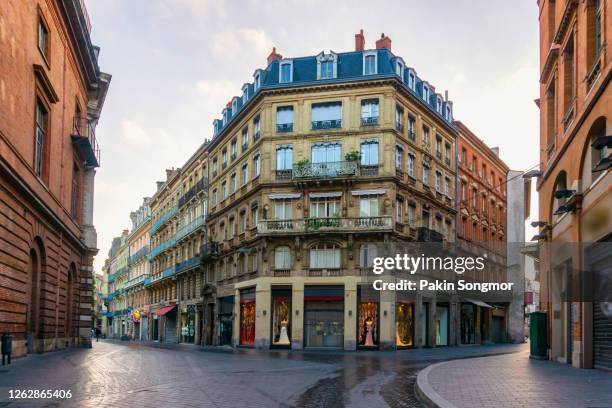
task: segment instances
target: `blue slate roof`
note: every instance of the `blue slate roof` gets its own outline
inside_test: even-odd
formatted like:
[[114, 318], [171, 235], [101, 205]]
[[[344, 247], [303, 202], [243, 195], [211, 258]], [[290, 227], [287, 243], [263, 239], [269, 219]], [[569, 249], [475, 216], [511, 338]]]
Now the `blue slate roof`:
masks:
[[[254, 81], [242, 87], [248, 91], [246, 103], [243, 103], [244, 91], [242, 96], [238, 97], [236, 109], [228, 108], [223, 109], [222, 118], [213, 121], [214, 137], [218, 135], [231, 123], [233, 118], [262, 90], [287, 88], [325, 83], [339, 83], [351, 81], [368, 80], [379, 78], [398, 78], [396, 71], [396, 62], [401, 59], [385, 48], [380, 49], [337, 53], [337, 76], [332, 79], [317, 79], [317, 56], [300, 57], [273, 61], [264, 69], [257, 69], [254, 74]], [[405, 89], [419, 98], [426, 106], [443, 120], [451, 125], [453, 121], [452, 114], [452, 102], [444, 100], [442, 96], [429, 90], [430, 95], [427, 101], [423, 99], [423, 84], [428, 82], [421, 79], [414, 70], [404, 66], [400, 81], [404, 84]], [[363, 53], [375, 52], [377, 56], [377, 73], [373, 75], [363, 75]], [[279, 81], [279, 74], [280, 64], [290, 60], [293, 64], [292, 81], [283, 83]], [[415, 76], [415, 83], [414, 90], [408, 86], [408, 80], [409, 72], [413, 72]], [[260, 87], [255, 91], [255, 77], [260, 74]], [[437, 98], [442, 99], [442, 107], [441, 112], [437, 110]], [[446, 112], [449, 107], [450, 115]]]

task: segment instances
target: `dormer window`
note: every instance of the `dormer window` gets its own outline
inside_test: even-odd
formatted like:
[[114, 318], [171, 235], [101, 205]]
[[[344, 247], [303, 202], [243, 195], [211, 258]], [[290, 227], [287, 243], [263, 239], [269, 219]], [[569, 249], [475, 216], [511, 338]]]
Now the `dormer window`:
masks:
[[446, 118], [448, 121], [452, 121], [452, 110], [451, 105], [447, 103], [446, 106]]
[[260, 70], [258, 70], [254, 75], [254, 90], [255, 92], [260, 88], [261, 84], [261, 79]]
[[377, 52], [375, 51], [363, 52], [363, 75], [373, 75], [377, 74]]
[[442, 103], [442, 98], [438, 95], [436, 98], [436, 109], [438, 113], [443, 114]]
[[403, 81], [403, 77], [404, 69], [405, 65], [401, 59], [402, 58], [398, 58], [396, 61], [396, 75], [398, 75]]
[[322, 52], [316, 57], [317, 61], [317, 79], [331, 79], [336, 78], [337, 74], [337, 56], [335, 53], [331, 52], [327, 55]]
[[415, 91], [416, 87], [416, 76], [414, 72], [413, 71], [409, 71], [408, 76], [408, 86], [411, 90]]
[[293, 61], [291, 60], [284, 60], [280, 62], [279, 75], [279, 82], [282, 83], [287, 83], [292, 82], [293, 78]]
[[228, 113], [227, 109], [224, 109], [223, 112], [223, 121], [222, 123], [224, 127], [227, 122], [228, 118]]
[[422, 94], [423, 99], [427, 102], [429, 102], [429, 91], [430, 93], [429, 87], [425, 84], [423, 84], [423, 96]]
[[243, 90], [242, 101], [242, 105], [245, 105], [247, 101], [249, 96], [248, 93], [248, 88], [249, 88], [248, 84], [245, 84], [242, 89]]
[[235, 97], [232, 101], [232, 115], [235, 115], [238, 110], [238, 98]]

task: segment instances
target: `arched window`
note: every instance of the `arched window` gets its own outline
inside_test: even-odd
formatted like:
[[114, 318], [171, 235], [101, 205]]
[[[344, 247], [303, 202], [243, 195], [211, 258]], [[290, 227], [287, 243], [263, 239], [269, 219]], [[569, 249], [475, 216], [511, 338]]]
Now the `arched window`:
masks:
[[[567, 176], [565, 171], [561, 171], [557, 177], [553, 194], [558, 191], [567, 190]], [[560, 215], [553, 214], [563, 205], [564, 205], [567, 199], [566, 197], [560, 197], [558, 198], [553, 195], [552, 214], [552, 219], [554, 223], [559, 219]]]
[[290, 248], [287, 246], [280, 246], [275, 249], [275, 269], [282, 270], [291, 269], [291, 257]]
[[320, 244], [313, 246], [310, 250], [310, 269], [339, 269], [341, 266], [341, 252], [338, 245], [326, 243], [324, 244]]
[[584, 157], [582, 171], [582, 183], [585, 188], [593, 184], [603, 174], [605, 170], [611, 167], [612, 161], [610, 157], [612, 150], [608, 145], [612, 141], [607, 130], [607, 121], [605, 117], [599, 117], [592, 125], [588, 135], [588, 143], [585, 147]]

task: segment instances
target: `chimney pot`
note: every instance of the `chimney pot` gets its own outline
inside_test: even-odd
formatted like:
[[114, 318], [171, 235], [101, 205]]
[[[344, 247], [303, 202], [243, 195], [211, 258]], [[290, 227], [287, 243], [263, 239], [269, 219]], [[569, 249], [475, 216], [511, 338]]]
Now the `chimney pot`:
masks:
[[365, 41], [364, 32], [361, 28], [359, 33], [355, 34], [355, 51], [363, 51], [365, 46]]
[[283, 58], [282, 55], [278, 54], [276, 51], [276, 47], [273, 47], [272, 51], [269, 55], [267, 59], [267, 62], [269, 66], [273, 61], [277, 60], [281, 60]]
[[385, 48], [391, 51], [391, 39], [383, 33], [382, 33], [380, 39], [376, 41], [376, 48], [379, 49]]

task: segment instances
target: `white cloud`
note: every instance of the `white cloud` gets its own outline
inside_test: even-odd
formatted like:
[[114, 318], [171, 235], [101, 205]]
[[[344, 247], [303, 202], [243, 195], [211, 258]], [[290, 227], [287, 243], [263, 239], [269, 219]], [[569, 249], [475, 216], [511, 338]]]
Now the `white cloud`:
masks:
[[267, 56], [273, 47], [273, 40], [262, 30], [248, 29], [244, 29], [230, 30], [214, 33], [209, 44], [211, 52], [216, 56], [226, 61], [229, 59], [233, 60], [238, 59], [242, 61], [258, 61]]
[[122, 133], [124, 140], [136, 145], [148, 145], [151, 140], [149, 135], [146, 130], [134, 122], [129, 120], [123, 120], [120, 125]]

